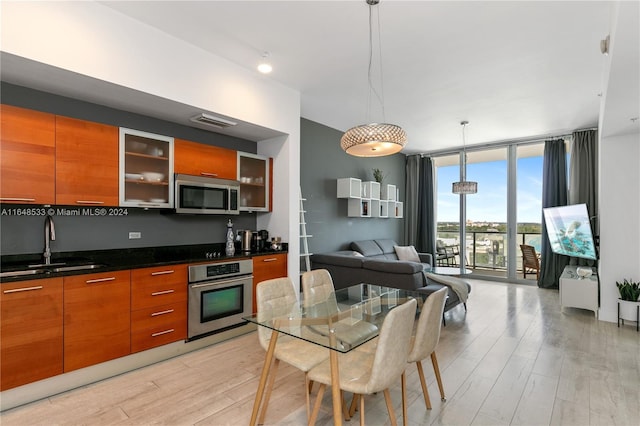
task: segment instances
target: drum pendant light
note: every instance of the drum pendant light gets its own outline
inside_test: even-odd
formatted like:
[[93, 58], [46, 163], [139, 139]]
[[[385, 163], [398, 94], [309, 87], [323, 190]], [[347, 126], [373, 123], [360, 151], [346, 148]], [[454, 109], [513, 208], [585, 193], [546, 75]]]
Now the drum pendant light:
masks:
[[462, 127], [463, 141], [463, 160], [461, 166], [461, 181], [452, 183], [452, 192], [455, 194], [473, 194], [477, 193], [477, 182], [471, 181], [466, 181], [466, 167], [467, 161], [466, 152], [465, 129], [466, 125], [469, 125], [468, 121], [463, 121], [460, 123]]
[[[379, 157], [394, 154], [402, 150], [408, 140], [405, 131], [397, 125], [384, 123], [371, 123], [357, 126], [352, 128], [345, 132], [341, 139], [341, 148], [348, 154], [360, 157]], [[373, 52], [373, 25], [372, 21], [373, 11], [373, 7], [379, 3], [379, 0], [365, 0], [369, 7], [369, 59], [368, 74], [369, 92], [367, 109], [370, 111], [370, 106], [371, 96], [373, 92], [381, 105], [383, 118], [384, 121], [384, 94], [382, 80], [382, 67], [381, 48], [379, 53], [380, 81], [380, 93], [374, 90], [371, 76]], [[378, 40], [380, 40], [380, 34], [379, 15], [377, 28], [378, 34]]]

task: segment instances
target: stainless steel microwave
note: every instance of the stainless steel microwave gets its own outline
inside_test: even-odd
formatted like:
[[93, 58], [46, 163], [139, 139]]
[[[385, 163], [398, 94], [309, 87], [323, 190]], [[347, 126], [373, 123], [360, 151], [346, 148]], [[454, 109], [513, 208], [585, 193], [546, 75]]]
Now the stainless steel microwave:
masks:
[[240, 184], [236, 181], [179, 174], [175, 174], [175, 188], [174, 194], [175, 198], [175, 213], [200, 214], [230, 214], [235, 215], [239, 214], [239, 208], [238, 201], [240, 188]]

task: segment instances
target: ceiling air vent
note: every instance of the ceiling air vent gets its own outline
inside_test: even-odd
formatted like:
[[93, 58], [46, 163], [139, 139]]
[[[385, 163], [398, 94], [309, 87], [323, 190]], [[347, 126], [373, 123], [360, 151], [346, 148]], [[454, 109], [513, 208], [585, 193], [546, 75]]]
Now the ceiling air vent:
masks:
[[190, 121], [204, 125], [213, 127], [218, 128], [225, 128], [237, 125], [237, 123], [233, 121], [224, 118], [202, 113], [190, 118]]

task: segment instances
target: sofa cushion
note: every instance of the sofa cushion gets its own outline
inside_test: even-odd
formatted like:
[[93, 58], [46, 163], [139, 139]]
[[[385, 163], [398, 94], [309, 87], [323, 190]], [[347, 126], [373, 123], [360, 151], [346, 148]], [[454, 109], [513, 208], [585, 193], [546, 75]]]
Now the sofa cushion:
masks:
[[384, 253], [378, 244], [373, 240], [365, 240], [361, 241], [356, 241], [351, 243], [351, 249], [358, 251], [366, 257], [376, 256], [380, 256], [384, 254]]
[[395, 246], [394, 248], [397, 256], [399, 260], [407, 261], [411, 261], [420, 263], [421, 261], [419, 256], [414, 246]]
[[410, 274], [414, 274], [423, 270], [423, 265], [420, 263], [412, 262], [370, 259], [365, 257], [361, 268], [389, 273]]
[[353, 255], [353, 252], [349, 251], [343, 252], [337, 252], [325, 254], [315, 254], [311, 257], [313, 262], [319, 264], [330, 264], [340, 266], [350, 267], [355, 268], [362, 268], [362, 264], [365, 257]]

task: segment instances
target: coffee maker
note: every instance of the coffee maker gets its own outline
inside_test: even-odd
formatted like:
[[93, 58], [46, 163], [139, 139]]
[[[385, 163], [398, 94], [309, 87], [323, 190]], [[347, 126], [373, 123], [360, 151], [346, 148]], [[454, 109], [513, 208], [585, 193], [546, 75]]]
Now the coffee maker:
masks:
[[269, 236], [268, 231], [264, 230], [256, 231], [252, 232], [251, 247], [251, 252], [257, 253], [258, 252], [262, 252], [266, 250], [269, 246], [269, 239], [268, 241]]

